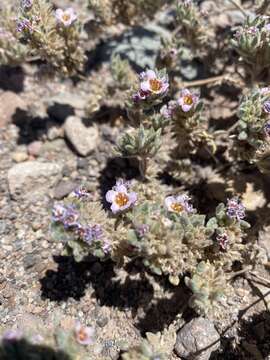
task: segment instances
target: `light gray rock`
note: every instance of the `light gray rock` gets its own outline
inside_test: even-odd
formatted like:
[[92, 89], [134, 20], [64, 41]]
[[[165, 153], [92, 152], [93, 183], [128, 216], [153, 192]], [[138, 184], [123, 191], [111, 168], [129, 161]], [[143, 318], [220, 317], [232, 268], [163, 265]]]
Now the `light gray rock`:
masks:
[[20, 118], [24, 116], [27, 109], [27, 105], [26, 104], [19, 95], [10, 91], [8, 91], [1, 94], [0, 99], [0, 128], [3, 127], [12, 121], [15, 114]]
[[177, 337], [175, 348], [176, 353], [183, 359], [202, 360], [208, 360], [210, 357], [212, 352], [218, 349], [220, 345], [220, 337], [212, 322], [208, 319], [200, 317], [194, 319], [188, 323], [178, 332]]
[[51, 187], [61, 178], [61, 174], [63, 166], [57, 163], [45, 163], [37, 161], [28, 161], [14, 165], [8, 172], [8, 182], [10, 194], [14, 198], [20, 197], [22, 195], [27, 196], [28, 192], [33, 192], [40, 191], [38, 192], [47, 191]]
[[97, 147], [99, 138], [99, 134], [98, 130], [95, 126], [87, 127], [85, 126], [80, 118], [73, 116], [69, 116], [66, 121], [64, 127], [66, 137], [71, 143], [80, 156], [86, 156], [92, 152]]
[[60, 181], [60, 183], [58, 183], [54, 190], [54, 198], [58, 200], [60, 200], [71, 193], [77, 186], [77, 184], [73, 182], [69, 181]]

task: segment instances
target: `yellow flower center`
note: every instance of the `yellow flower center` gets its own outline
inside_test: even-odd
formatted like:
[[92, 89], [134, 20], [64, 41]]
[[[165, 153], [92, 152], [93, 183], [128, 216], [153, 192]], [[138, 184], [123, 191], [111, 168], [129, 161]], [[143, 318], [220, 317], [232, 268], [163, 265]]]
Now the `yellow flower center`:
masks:
[[184, 99], [184, 104], [187, 105], [192, 105], [193, 104], [193, 100], [191, 95], [185, 95], [183, 101]]
[[160, 80], [156, 79], [152, 79], [148, 82], [150, 83], [150, 87], [153, 92], [157, 92], [161, 90], [162, 86], [162, 84]]
[[129, 200], [128, 196], [124, 193], [118, 193], [116, 196], [115, 201], [118, 206], [121, 207], [125, 206], [128, 202]]
[[80, 329], [78, 333], [78, 339], [81, 341], [85, 341], [87, 338], [87, 336], [84, 330], [85, 329]]
[[184, 210], [183, 206], [179, 203], [173, 203], [172, 205], [171, 203], [171, 208], [174, 212], [179, 213], [180, 213]]
[[64, 22], [66, 22], [70, 20], [70, 14], [63, 14], [62, 18]]

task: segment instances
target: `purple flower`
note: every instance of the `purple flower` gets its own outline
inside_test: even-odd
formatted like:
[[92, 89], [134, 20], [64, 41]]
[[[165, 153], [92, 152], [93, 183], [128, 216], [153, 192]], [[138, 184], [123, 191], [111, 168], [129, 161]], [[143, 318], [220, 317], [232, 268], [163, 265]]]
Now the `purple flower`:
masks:
[[160, 114], [166, 119], [170, 119], [172, 116], [172, 107], [171, 109], [170, 105], [164, 105], [160, 110]]
[[245, 208], [241, 202], [240, 202], [239, 198], [235, 197], [231, 199], [229, 199], [227, 201], [227, 214], [230, 218], [235, 219], [239, 221], [245, 218]]
[[265, 30], [270, 32], [270, 23], [269, 23], [265, 25], [264, 28]]
[[161, 78], [157, 75], [155, 71], [151, 70], [147, 70], [147, 71], [140, 74], [141, 83], [140, 86], [140, 90], [144, 92], [145, 93], [149, 93], [152, 95], [163, 95], [168, 91], [169, 85], [168, 80], [165, 76]]
[[84, 226], [80, 224], [76, 224], [75, 227], [75, 232], [78, 237], [89, 245], [91, 245], [91, 244], [93, 241], [101, 239], [103, 236], [103, 231], [100, 225], [96, 224], [92, 226], [88, 225]]
[[216, 239], [219, 245], [222, 250], [226, 250], [229, 242], [229, 237], [228, 237], [227, 233], [224, 233], [217, 235]]
[[259, 90], [260, 94], [265, 95], [270, 94], [270, 87], [264, 87]]
[[22, 32], [26, 30], [31, 31], [29, 32], [33, 32], [33, 28], [31, 22], [27, 19], [23, 19], [21, 20], [17, 20], [17, 30], [18, 32]]
[[134, 102], [141, 102], [139, 101], [147, 99], [148, 96], [149, 98], [150, 92], [147, 92], [140, 90], [138, 92], [132, 95], [132, 98]]
[[79, 188], [74, 190], [72, 193], [73, 196], [79, 199], [83, 199], [82, 200], [86, 199], [90, 197], [90, 194], [85, 187], [81, 187]]
[[256, 26], [252, 26], [246, 29], [246, 33], [252, 35], [256, 35], [259, 30]]
[[165, 205], [168, 211], [174, 212], [180, 214], [184, 212], [189, 213], [193, 213], [194, 211], [193, 205], [189, 203], [190, 199], [190, 197], [184, 194], [184, 195], [173, 196], [169, 196], [165, 198]]
[[111, 250], [111, 244], [109, 240], [108, 239], [104, 239], [102, 247], [103, 252], [106, 254], [108, 254]]
[[61, 222], [63, 223], [65, 229], [71, 228], [72, 227], [76, 227], [78, 223], [79, 215], [79, 214], [74, 205], [68, 205], [66, 208], [66, 209], [65, 213]]
[[267, 136], [270, 136], [270, 121], [268, 121], [264, 126], [264, 131]]
[[270, 100], [268, 100], [264, 102], [263, 107], [264, 111], [269, 114], [270, 114]]
[[21, 4], [22, 8], [27, 10], [31, 8], [33, 4], [33, 0], [21, 0]]
[[115, 213], [125, 210], [129, 208], [134, 205], [137, 200], [137, 194], [134, 192], [128, 192], [128, 190], [129, 186], [124, 183], [123, 180], [121, 180], [116, 182], [116, 186], [114, 186], [112, 190], [109, 190], [106, 194], [106, 201], [112, 204], [111, 207], [112, 212]]
[[2, 340], [8, 342], [17, 341], [23, 338], [23, 334], [22, 330], [18, 329], [10, 329], [12, 330], [7, 330], [2, 336]]
[[146, 235], [149, 230], [149, 225], [145, 224], [141, 224], [137, 226], [136, 227], [136, 232], [139, 237], [142, 238]]
[[52, 210], [52, 217], [53, 221], [58, 222], [62, 222], [65, 216], [66, 212], [66, 207], [64, 205], [57, 203], [59, 204], [55, 204]]
[[190, 92], [188, 89], [183, 89], [181, 92], [179, 99], [177, 101], [183, 112], [188, 112], [192, 109], [194, 109], [197, 104], [199, 100], [199, 96]]
[[77, 16], [73, 8], [69, 8], [65, 10], [59, 9], [58, 8], [55, 12], [55, 16], [58, 23], [65, 26], [66, 27], [68, 27], [73, 24], [72, 23], [76, 21], [77, 17]]
[[75, 327], [75, 336], [76, 340], [79, 344], [87, 346], [88, 345], [92, 345], [94, 342], [95, 329], [92, 327], [85, 326], [80, 323], [81, 322], [76, 322]]

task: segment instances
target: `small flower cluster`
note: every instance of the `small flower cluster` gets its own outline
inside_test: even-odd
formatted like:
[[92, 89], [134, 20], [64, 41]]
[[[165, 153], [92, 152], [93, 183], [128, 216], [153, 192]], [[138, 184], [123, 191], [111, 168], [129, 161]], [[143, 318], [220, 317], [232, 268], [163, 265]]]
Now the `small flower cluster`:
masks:
[[179, 214], [185, 212], [189, 214], [194, 212], [194, 209], [192, 204], [190, 204], [190, 197], [186, 195], [180, 195], [176, 196], [170, 196], [166, 197], [165, 201], [165, 205], [168, 211], [170, 211]]
[[78, 71], [82, 69], [84, 63], [85, 57], [83, 49], [81, 45], [81, 37], [82, 29], [77, 21], [77, 16], [73, 8], [61, 9], [54, 11], [51, 5], [45, 0], [22, 0], [21, 4], [20, 11], [17, 17], [17, 31], [20, 36], [20, 40], [27, 45], [28, 50], [31, 55], [38, 55], [50, 65], [53, 69], [58, 71], [63, 74], [73, 75]]
[[235, 197], [231, 199], [228, 199], [227, 204], [227, 213], [228, 217], [232, 219], [236, 219], [238, 221], [243, 220], [245, 217], [245, 208], [241, 202], [239, 198]]
[[77, 16], [73, 8], [68, 8], [65, 10], [58, 8], [55, 12], [55, 17], [59, 25], [63, 25], [64, 27], [68, 27], [72, 25], [77, 19]]
[[161, 114], [166, 118], [174, 118], [180, 115], [181, 116], [189, 116], [193, 115], [199, 102], [199, 95], [196, 94], [191, 92], [187, 89], [182, 89], [180, 95], [176, 101], [170, 101], [168, 105], [164, 105], [161, 109]]
[[84, 207], [88, 205], [88, 201], [85, 200], [90, 198], [90, 194], [83, 188], [79, 188], [70, 195], [71, 202], [63, 203], [56, 203], [53, 208], [52, 213], [52, 221], [57, 225], [63, 227], [64, 232], [67, 232], [71, 237], [71, 246], [73, 241], [72, 239], [77, 240], [81, 243], [87, 246], [95, 251], [97, 249], [101, 251], [97, 253], [102, 257], [109, 253], [111, 248], [110, 243], [101, 224], [91, 221], [90, 225], [83, 217]]
[[238, 29], [233, 40], [232, 39], [232, 44], [241, 57], [241, 60], [245, 62], [246, 68], [251, 76], [255, 77], [259, 77], [265, 69], [269, 68], [270, 63], [269, 56], [270, 47], [269, 43], [270, 37], [270, 26], [268, 17], [258, 16], [254, 19], [247, 18], [246, 21], [240, 29]]
[[106, 194], [106, 201], [112, 204], [111, 207], [112, 212], [115, 214], [129, 209], [136, 203], [137, 199], [137, 194], [134, 192], [129, 192], [130, 183], [125, 183], [122, 179], [118, 180], [112, 190], [109, 190]]
[[166, 75], [152, 70], [147, 70], [146, 72], [142, 72], [139, 77], [140, 81], [140, 87], [138, 91], [133, 95], [133, 100], [135, 103], [139, 103], [143, 101], [152, 102], [157, 101], [155, 100], [160, 99], [166, 95], [168, 91], [169, 87], [168, 79]]

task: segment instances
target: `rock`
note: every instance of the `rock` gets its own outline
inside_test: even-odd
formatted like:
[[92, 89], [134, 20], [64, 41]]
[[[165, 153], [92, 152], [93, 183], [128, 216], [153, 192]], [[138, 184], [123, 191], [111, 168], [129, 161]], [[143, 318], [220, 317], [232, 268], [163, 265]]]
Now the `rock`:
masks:
[[9, 190], [12, 197], [15, 198], [21, 195], [27, 196], [31, 192], [40, 192], [43, 190], [47, 191], [52, 186], [60, 179], [63, 166], [57, 163], [46, 163], [35, 161], [29, 161], [14, 165], [8, 172], [8, 180]]
[[16, 163], [20, 163], [25, 161], [29, 158], [28, 157], [27, 153], [23, 152], [16, 152], [12, 154], [12, 158]]
[[41, 141], [33, 141], [33, 142], [29, 144], [27, 148], [28, 154], [35, 157], [39, 156], [41, 151], [42, 143]]
[[33, 267], [36, 264], [37, 260], [36, 256], [33, 254], [28, 254], [24, 257], [23, 261], [24, 269], [26, 270]]
[[10, 91], [8, 91], [3, 93], [0, 97], [0, 128], [12, 122], [14, 116], [24, 116], [27, 109], [27, 107], [26, 103], [22, 100], [20, 96]]
[[[220, 337], [213, 324], [210, 320], [201, 317], [194, 319], [188, 323], [178, 332], [177, 337], [175, 348], [176, 353], [183, 359], [204, 360], [210, 359], [211, 353], [219, 348], [220, 344]], [[199, 352], [204, 349], [205, 351]]]
[[85, 126], [80, 118], [74, 116], [70, 116], [66, 121], [64, 126], [65, 134], [67, 138], [75, 148], [79, 155], [86, 156], [90, 153], [97, 147], [99, 136], [98, 130], [95, 126], [87, 127]]
[[77, 186], [77, 184], [73, 182], [69, 181], [60, 181], [59, 185], [58, 183], [54, 190], [54, 198], [58, 200], [60, 200], [71, 193]]

